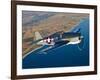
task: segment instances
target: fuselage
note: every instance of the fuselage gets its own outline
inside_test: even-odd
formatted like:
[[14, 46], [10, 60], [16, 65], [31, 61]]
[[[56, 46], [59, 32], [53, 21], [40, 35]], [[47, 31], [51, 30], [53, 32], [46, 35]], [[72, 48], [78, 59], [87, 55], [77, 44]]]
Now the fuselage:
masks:
[[49, 36], [38, 42], [38, 44], [45, 45], [56, 45], [54, 44], [59, 42], [60, 43], [63, 41], [68, 42], [65, 44], [77, 44], [81, 42], [81, 34], [79, 33], [72, 32], [69, 32], [65, 33], [56, 33], [50, 36]]

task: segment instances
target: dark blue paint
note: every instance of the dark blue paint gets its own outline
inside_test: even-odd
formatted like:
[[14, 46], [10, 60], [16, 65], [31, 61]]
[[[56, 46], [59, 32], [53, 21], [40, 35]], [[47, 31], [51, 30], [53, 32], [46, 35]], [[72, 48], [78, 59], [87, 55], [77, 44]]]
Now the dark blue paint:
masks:
[[56, 67], [64, 67], [79, 66], [88, 66], [89, 64], [89, 19], [84, 19], [86, 20], [82, 20], [79, 25], [75, 27], [72, 31], [76, 31], [77, 29], [81, 28], [80, 32], [82, 33], [80, 34], [84, 36], [84, 46], [82, 51], [79, 50], [77, 45], [65, 45], [61, 47], [51, 50], [49, 50], [46, 54], [41, 51], [42, 50], [46, 48], [47, 47], [49, 46], [45, 46], [33, 52], [24, 58], [22, 62], [22, 68], [24, 69], [37, 68], [41, 68]]

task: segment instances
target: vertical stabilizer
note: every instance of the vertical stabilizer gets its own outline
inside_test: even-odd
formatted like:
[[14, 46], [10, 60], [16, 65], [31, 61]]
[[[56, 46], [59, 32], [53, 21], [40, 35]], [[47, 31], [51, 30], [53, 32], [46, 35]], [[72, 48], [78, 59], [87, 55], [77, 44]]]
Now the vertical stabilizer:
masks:
[[38, 31], [36, 31], [35, 34], [35, 40], [43, 39], [42, 38], [42, 37]]

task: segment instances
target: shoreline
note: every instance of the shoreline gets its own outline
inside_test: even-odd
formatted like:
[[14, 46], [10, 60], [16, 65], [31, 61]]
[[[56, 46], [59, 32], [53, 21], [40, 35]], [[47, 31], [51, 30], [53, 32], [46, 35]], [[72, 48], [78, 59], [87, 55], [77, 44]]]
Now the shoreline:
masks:
[[32, 50], [23, 56], [22, 55], [22, 59], [23, 59], [27, 56], [32, 52], [42, 47], [44, 46], [42, 46], [37, 48]]

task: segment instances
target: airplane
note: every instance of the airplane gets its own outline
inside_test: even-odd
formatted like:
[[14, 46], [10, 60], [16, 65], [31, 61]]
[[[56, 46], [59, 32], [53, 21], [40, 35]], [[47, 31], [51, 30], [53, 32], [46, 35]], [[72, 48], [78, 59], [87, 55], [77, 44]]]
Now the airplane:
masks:
[[[48, 45], [49, 47], [41, 51], [43, 51], [44, 52], [55, 49], [64, 45], [69, 45], [80, 44], [82, 42], [83, 38], [83, 37], [80, 32], [80, 29], [75, 32], [64, 32], [62, 31], [56, 32], [52, 34], [47, 37], [42, 38], [42, 37], [39, 32], [35, 32], [35, 36], [36, 40], [34, 43], [36, 43], [38, 45], [43, 45], [41, 46]], [[78, 45], [79, 50], [83, 50], [79, 47]]]

